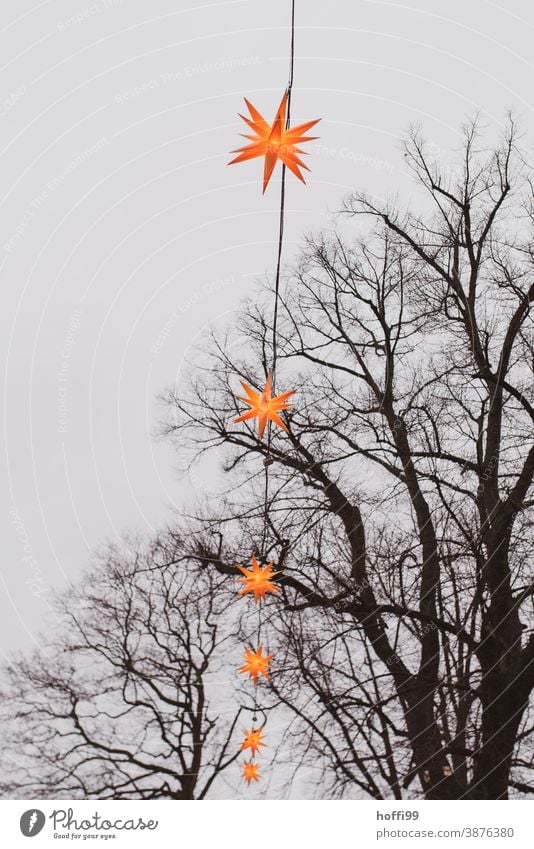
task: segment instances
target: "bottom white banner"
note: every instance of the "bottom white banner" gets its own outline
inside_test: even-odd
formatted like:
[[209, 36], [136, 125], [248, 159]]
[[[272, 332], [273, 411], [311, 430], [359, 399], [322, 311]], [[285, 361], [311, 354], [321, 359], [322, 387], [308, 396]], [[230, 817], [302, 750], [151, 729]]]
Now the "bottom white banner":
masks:
[[59, 846], [64, 842], [99, 845], [103, 842], [119, 847], [176, 847], [193, 845], [202, 849], [223, 843], [253, 844], [254, 849], [325, 848], [357, 849], [373, 845], [397, 847], [471, 847], [487, 845], [512, 849], [529, 849], [534, 846], [533, 825], [534, 804], [528, 801], [421, 802], [327, 801], [243, 801], [182, 802], [160, 801], [0, 801], [2, 847], [28, 846], [28, 840], [35, 838], [35, 847]]

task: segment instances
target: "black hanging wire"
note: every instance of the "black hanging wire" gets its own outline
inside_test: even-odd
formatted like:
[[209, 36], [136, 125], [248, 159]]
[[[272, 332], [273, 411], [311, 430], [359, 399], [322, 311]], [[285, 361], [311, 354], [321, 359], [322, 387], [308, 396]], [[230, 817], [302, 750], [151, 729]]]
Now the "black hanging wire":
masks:
[[[285, 207], [286, 165], [282, 161], [277, 259], [275, 276], [272, 342], [271, 394], [275, 395], [277, 356], [277, 331], [280, 295], [280, 285], [282, 258], [284, 241]], [[267, 425], [267, 449], [264, 461], [264, 499], [263, 522], [261, 549], [261, 560], [263, 565], [267, 564], [268, 559], [266, 550], [269, 524], [269, 468], [273, 461], [271, 455], [272, 423], [269, 418]], [[287, 96], [285, 130], [289, 130], [291, 115], [291, 98], [294, 75], [295, 41], [295, 8], [296, 0], [291, 0], [290, 49], [289, 76], [286, 90]], [[260, 604], [258, 615], [257, 646], [261, 645], [261, 633], [262, 617]], [[254, 719], [258, 712], [258, 685], [256, 680], [254, 687]]]
[[[274, 394], [277, 359], [277, 330], [281, 265], [284, 236], [285, 210], [285, 191], [286, 165], [282, 163], [280, 206], [278, 247], [275, 281], [275, 294], [272, 341], [273, 355], [271, 375], [272, 381], [272, 389]], [[290, 128], [291, 100], [294, 72], [295, 34], [295, 0], [292, 0], [291, 15], [291, 40], [290, 53], [289, 76], [287, 88], [287, 104], [285, 130]]]
[[[277, 342], [277, 331], [280, 295], [281, 266], [284, 240], [285, 206], [286, 164], [282, 163], [280, 201], [278, 246], [275, 278], [272, 341], [271, 393], [275, 395], [276, 379], [276, 370], [278, 353]], [[265, 472], [264, 509], [264, 519], [262, 543], [262, 553], [265, 557], [265, 551], [269, 521], [269, 467], [272, 463], [271, 451], [272, 429], [272, 423], [270, 419], [267, 424], [267, 450], [264, 462]], [[295, 0], [291, 2], [291, 33], [290, 52], [289, 75], [287, 87], [287, 103], [285, 129], [289, 130], [291, 115], [291, 98], [294, 75], [295, 37]]]

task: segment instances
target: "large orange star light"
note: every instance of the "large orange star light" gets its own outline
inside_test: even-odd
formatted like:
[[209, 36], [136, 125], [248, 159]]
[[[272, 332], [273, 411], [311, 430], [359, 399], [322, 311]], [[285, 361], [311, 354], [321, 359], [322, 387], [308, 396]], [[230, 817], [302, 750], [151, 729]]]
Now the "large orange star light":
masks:
[[261, 674], [267, 679], [271, 678], [269, 672], [271, 666], [270, 661], [275, 655], [263, 655], [263, 647], [261, 644], [255, 652], [245, 647], [245, 664], [237, 670], [241, 673], [248, 673], [251, 678], [257, 683], [258, 678]]
[[272, 561], [262, 569], [254, 555], [252, 557], [252, 568], [248, 569], [236, 563], [236, 568], [240, 570], [245, 577], [238, 579], [238, 583], [245, 584], [238, 594], [243, 595], [252, 592], [254, 597], [254, 602], [257, 603], [260, 598], [265, 600], [267, 593], [280, 593], [280, 588], [271, 579], [281, 573], [272, 570], [273, 565]]
[[260, 765], [252, 762], [246, 762], [242, 764], [243, 772], [243, 777], [247, 782], [248, 786], [253, 781], [260, 781], [260, 776], [259, 772], [260, 768]]
[[266, 745], [263, 741], [265, 738], [260, 727], [260, 729], [245, 731], [245, 734], [243, 742], [241, 746], [241, 752], [249, 748], [253, 757], [256, 753], [260, 752], [260, 747], [265, 747]]
[[288, 433], [288, 428], [279, 415], [280, 412], [290, 408], [293, 404], [288, 404], [287, 399], [297, 390], [291, 390], [273, 398], [272, 393], [271, 375], [268, 374], [264, 390], [260, 393], [256, 392], [244, 382], [240, 381], [247, 397], [238, 396], [238, 399], [249, 405], [250, 409], [233, 420], [237, 423], [255, 418], [258, 418], [258, 426], [259, 438], [262, 438], [269, 419]]
[[320, 119], [307, 122], [291, 128], [286, 127], [287, 117], [288, 91], [286, 90], [271, 126], [245, 97], [245, 101], [251, 117], [239, 115], [248, 125], [252, 131], [252, 135], [240, 134], [251, 143], [233, 151], [239, 155], [227, 164], [232, 164], [250, 160], [257, 157], [265, 157], [264, 170], [263, 191], [264, 193], [279, 158], [301, 181], [305, 182], [300, 169], [310, 170], [298, 155], [306, 153], [297, 146], [303, 143], [317, 139], [306, 134]]

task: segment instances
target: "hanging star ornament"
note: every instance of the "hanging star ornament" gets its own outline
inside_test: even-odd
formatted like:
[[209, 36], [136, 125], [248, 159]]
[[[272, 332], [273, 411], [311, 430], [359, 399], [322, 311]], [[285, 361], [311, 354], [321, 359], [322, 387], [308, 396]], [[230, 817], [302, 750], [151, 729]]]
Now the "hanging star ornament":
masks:
[[249, 160], [258, 157], [265, 157], [264, 169], [263, 192], [265, 192], [277, 162], [279, 160], [297, 176], [301, 181], [305, 182], [300, 169], [310, 170], [301, 159], [299, 154], [305, 154], [297, 145], [317, 139], [306, 134], [320, 119], [307, 122], [291, 128], [287, 127], [287, 111], [289, 92], [286, 90], [271, 126], [245, 97], [245, 101], [251, 117], [240, 115], [252, 131], [252, 135], [240, 134], [251, 143], [233, 151], [238, 154], [228, 165]]
[[271, 384], [271, 375], [268, 374], [265, 386], [261, 393], [256, 392], [244, 382], [240, 381], [247, 397], [238, 396], [238, 399], [249, 405], [251, 409], [234, 419], [236, 423], [249, 420], [254, 418], [258, 418], [258, 426], [259, 438], [262, 438], [268, 421], [270, 420], [288, 433], [288, 428], [278, 414], [280, 412], [290, 408], [293, 405], [286, 403], [288, 398], [297, 390], [291, 390], [273, 398]]
[[265, 600], [267, 593], [280, 593], [280, 588], [271, 579], [281, 572], [272, 570], [273, 565], [272, 561], [262, 569], [254, 555], [252, 557], [252, 568], [248, 569], [236, 563], [236, 568], [240, 570], [244, 577], [237, 580], [244, 585], [238, 594], [243, 595], [252, 592], [254, 597], [254, 602], [257, 603], [259, 599]]
[[243, 777], [247, 782], [248, 786], [253, 781], [259, 781], [261, 776], [259, 775], [260, 765], [252, 762], [246, 762], [242, 764], [243, 772]]
[[261, 674], [267, 679], [271, 678], [269, 672], [271, 666], [270, 661], [275, 655], [263, 655], [263, 647], [261, 644], [255, 652], [245, 647], [245, 664], [237, 670], [241, 673], [248, 673], [251, 678], [257, 683], [258, 678]]
[[245, 731], [245, 734], [243, 742], [241, 746], [241, 751], [248, 749], [250, 749], [252, 757], [253, 756], [260, 752], [260, 747], [265, 747], [266, 745], [263, 741], [265, 738], [260, 727], [260, 729]]

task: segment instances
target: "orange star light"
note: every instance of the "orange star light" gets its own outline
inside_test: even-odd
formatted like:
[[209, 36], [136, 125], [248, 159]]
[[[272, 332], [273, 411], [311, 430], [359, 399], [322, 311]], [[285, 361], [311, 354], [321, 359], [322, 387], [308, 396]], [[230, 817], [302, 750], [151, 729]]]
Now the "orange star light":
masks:
[[262, 728], [254, 730], [245, 731], [245, 735], [244, 740], [241, 746], [241, 751], [248, 749], [250, 749], [253, 756], [260, 751], [260, 747], [264, 747], [267, 745], [263, 742], [264, 736], [262, 733]]
[[261, 394], [256, 392], [245, 383], [240, 381], [247, 397], [238, 396], [238, 399], [249, 405], [251, 409], [234, 419], [236, 423], [249, 420], [254, 418], [258, 418], [258, 424], [259, 438], [262, 438], [268, 421], [270, 420], [287, 432], [288, 428], [278, 414], [279, 412], [290, 408], [293, 405], [286, 403], [287, 399], [297, 390], [291, 390], [273, 398], [271, 386], [271, 375], [268, 374], [265, 386]]
[[269, 670], [271, 665], [270, 661], [275, 655], [263, 655], [263, 647], [261, 644], [256, 652], [245, 647], [245, 663], [238, 671], [241, 673], [248, 673], [255, 683], [260, 675], [263, 675], [266, 679], [270, 679]]
[[317, 124], [320, 119], [307, 122], [292, 128], [287, 127], [287, 114], [288, 92], [286, 90], [271, 126], [245, 97], [245, 99], [251, 118], [240, 114], [241, 118], [246, 122], [252, 131], [252, 135], [240, 134], [252, 143], [231, 152], [240, 154], [228, 164], [232, 164], [250, 160], [257, 157], [265, 157], [263, 191], [264, 193], [279, 158], [302, 182], [305, 182], [300, 169], [310, 170], [301, 159], [298, 154], [306, 154], [297, 145], [314, 140], [318, 137], [306, 136], [307, 131]]
[[261, 597], [264, 601], [267, 593], [279, 593], [280, 589], [271, 579], [281, 572], [272, 570], [273, 564], [272, 562], [262, 569], [259, 564], [254, 555], [252, 557], [252, 569], [247, 569], [239, 564], [236, 564], [236, 568], [240, 570], [245, 577], [238, 579], [238, 583], [245, 584], [238, 594], [243, 595], [252, 592], [254, 596], [254, 601], [256, 604]]
[[246, 762], [242, 764], [243, 772], [243, 778], [246, 780], [248, 785], [250, 785], [251, 781], [259, 781], [261, 776], [259, 775], [260, 765], [255, 763], [250, 762]]

